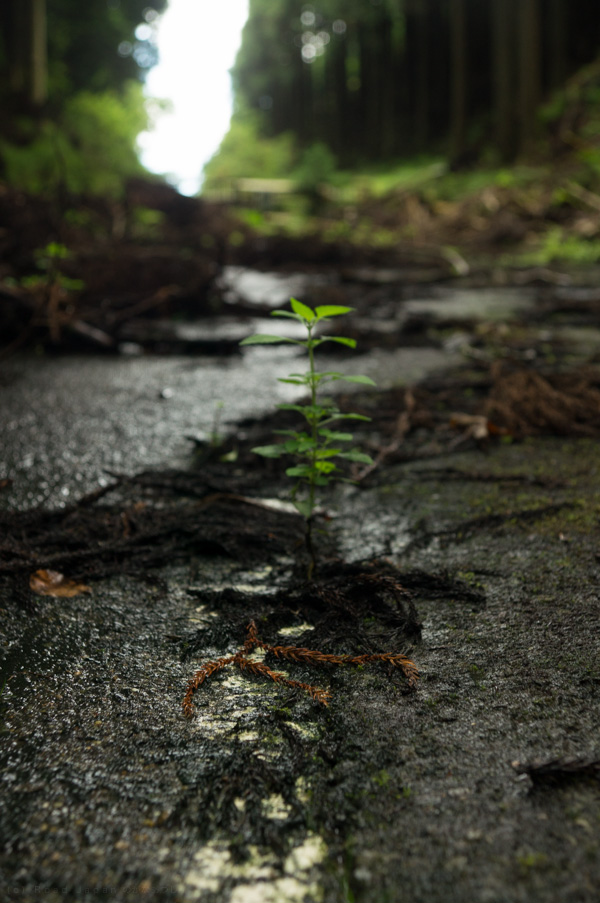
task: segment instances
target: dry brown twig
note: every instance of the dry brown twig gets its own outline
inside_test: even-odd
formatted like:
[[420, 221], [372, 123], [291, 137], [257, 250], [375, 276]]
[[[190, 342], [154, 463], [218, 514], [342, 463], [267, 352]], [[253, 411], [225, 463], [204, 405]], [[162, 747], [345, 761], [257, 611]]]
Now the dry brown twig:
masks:
[[249, 673], [266, 677], [275, 682], [290, 687], [304, 690], [316, 701], [327, 706], [332, 693], [313, 685], [290, 679], [280, 672], [274, 671], [263, 663], [251, 660], [247, 656], [255, 649], [262, 649], [266, 652], [271, 652], [275, 657], [298, 663], [343, 665], [348, 664], [358, 666], [374, 662], [383, 662], [401, 670], [411, 687], [415, 686], [418, 676], [418, 670], [414, 663], [404, 655], [388, 653], [365, 654], [356, 656], [328, 654], [302, 647], [292, 646], [273, 646], [262, 641], [258, 636], [255, 622], [251, 621], [248, 627], [247, 637], [242, 647], [236, 654], [205, 663], [194, 675], [190, 681], [182, 704], [184, 715], [189, 718], [193, 713], [193, 694], [212, 675], [232, 664]]
[[399, 415], [397, 419], [394, 434], [391, 441], [386, 445], [380, 448], [372, 463], [361, 469], [355, 468], [353, 474], [353, 479], [358, 482], [362, 481], [372, 473], [391, 455], [397, 452], [412, 427], [412, 416], [416, 406], [416, 401], [412, 390], [409, 386], [405, 391], [404, 398], [404, 402], [405, 408]]

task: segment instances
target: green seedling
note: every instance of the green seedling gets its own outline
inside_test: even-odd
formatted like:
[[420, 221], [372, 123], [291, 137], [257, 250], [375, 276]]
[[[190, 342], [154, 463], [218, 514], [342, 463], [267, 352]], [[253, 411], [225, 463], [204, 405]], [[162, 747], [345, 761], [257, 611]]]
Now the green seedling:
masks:
[[[223, 446], [226, 438], [225, 433], [221, 431], [222, 412], [225, 405], [224, 401], [220, 400], [215, 403], [213, 422], [210, 435], [209, 444], [210, 449], [215, 452]], [[218, 456], [220, 461], [226, 463], [233, 463], [237, 460], [238, 454], [237, 448]]]
[[36, 277], [45, 281], [49, 288], [55, 284], [66, 291], [79, 291], [85, 286], [82, 280], [68, 277], [61, 272], [61, 262], [69, 258], [72, 254], [65, 245], [57, 242], [50, 242], [43, 249], [39, 249], [36, 253], [37, 255], [35, 263], [37, 268], [45, 273], [45, 277]]
[[224, 401], [220, 400], [215, 402], [214, 409], [213, 420], [209, 442], [211, 449], [218, 449], [223, 443], [224, 437], [220, 431], [222, 414], [224, 407]]
[[318, 489], [328, 485], [332, 480], [343, 479], [343, 474], [334, 459], [371, 464], [372, 458], [357, 448], [347, 448], [353, 440], [352, 433], [330, 428], [333, 424], [343, 420], [358, 420], [369, 421], [368, 417], [355, 413], [341, 413], [333, 399], [321, 397], [320, 392], [324, 385], [341, 380], [371, 386], [376, 385], [369, 377], [360, 375], [347, 375], [334, 371], [317, 371], [315, 365], [315, 350], [324, 342], [335, 342], [354, 349], [356, 345], [355, 339], [339, 336], [314, 337], [317, 325], [350, 312], [352, 308], [334, 305], [317, 306], [314, 310], [292, 297], [290, 310], [272, 310], [272, 316], [291, 318], [299, 322], [306, 328], [307, 337], [303, 340], [268, 334], [257, 334], [242, 340], [241, 345], [289, 343], [305, 348], [308, 356], [308, 370], [303, 373], [291, 373], [287, 377], [279, 378], [280, 382], [308, 389], [309, 401], [305, 404], [279, 404], [278, 409], [296, 412], [305, 419], [304, 430], [276, 430], [284, 439], [277, 444], [255, 447], [254, 452], [265, 457], [276, 458], [287, 455], [296, 459], [294, 465], [287, 468], [286, 474], [295, 481], [290, 496], [296, 509], [303, 515], [306, 525], [306, 544], [309, 555], [308, 575], [310, 580], [316, 565], [312, 529]]
[[55, 286], [68, 292], [81, 290], [84, 286], [84, 281], [68, 277], [61, 272], [61, 262], [71, 256], [70, 251], [62, 244], [55, 242], [51, 242], [44, 247], [36, 251], [35, 265], [39, 272], [35, 274], [24, 276], [17, 280], [5, 280], [10, 284], [19, 285], [27, 289], [44, 289], [47, 295]]

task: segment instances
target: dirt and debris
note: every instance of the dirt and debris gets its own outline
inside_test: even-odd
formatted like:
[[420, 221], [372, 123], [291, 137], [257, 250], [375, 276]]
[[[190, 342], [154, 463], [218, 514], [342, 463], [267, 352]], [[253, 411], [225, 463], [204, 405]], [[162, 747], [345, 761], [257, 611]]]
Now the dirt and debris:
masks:
[[0, 542], [0, 575], [21, 574], [34, 568], [64, 568], [76, 579], [91, 579], [122, 573], [140, 573], [174, 560], [188, 560], [195, 555], [218, 555], [249, 561], [285, 553], [302, 542], [302, 529], [297, 519], [288, 514], [256, 506], [251, 499], [215, 493], [194, 503], [157, 506], [138, 501], [131, 504], [82, 506], [76, 505], [68, 511], [38, 511], [0, 515], [6, 539]]
[[[540, 292], [540, 315], [587, 316], [598, 307], [597, 292], [575, 284], [560, 265], [511, 265], [498, 262], [498, 249], [518, 249], [525, 238], [530, 244], [547, 232], [549, 220], [559, 222], [562, 228], [577, 227], [585, 200], [572, 197], [556, 207], [554, 186], [541, 185], [535, 199], [517, 188], [487, 186], [460, 202], [428, 201], [420, 191], [392, 192], [384, 199], [360, 201], [352, 216], [370, 223], [364, 241], [326, 237], [347, 213], [336, 209], [310, 232], [294, 237], [275, 228], [259, 235], [246, 224], [233, 205], [180, 196], [176, 190], [155, 180], [133, 179], [125, 187], [122, 199], [71, 196], [43, 200], [0, 184], [0, 355], [7, 356], [22, 348], [44, 347], [48, 351], [123, 353], [135, 346], [138, 352], [223, 355], [237, 352], [237, 343], [220, 338], [187, 338], [172, 320], [196, 320], [227, 311], [252, 316], [251, 306], [228, 304], [221, 277], [225, 268], [233, 266], [287, 272], [293, 267], [302, 272], [337, 274], [329, 294], [360, 295], [367, 310], [379, 301], [386, 303], [403, 288], [452, 284], [535, 286]], [[394, 347], [399, 336], [416, 344], [431, 341], [419, 316], [370, 337], [366, 320], [359, 329], [364, 340]], [[587, 239], [598, 233], [598, 210], [586, 214]], [[380, 230], [389, 232], [388, 242], [370, 243], [365, 239]]]
[[600, 779], [600, 760], [562, 758], [549, 761], [537, 761], [526, 763], [515, 761], [512, 766], [518, 774], [526, 775], [531, 781], [534, 788], [553, 787], [592, 778]]
[[[256, 622], [252, 621], [248, 625], [246, 639], [242, 647], [232, 656], [225, 657], [203, 664], [191, 679], [182, 704], [184, 714], [188, 717], [194, 716], [193, 696], [206, 679], [230, 665], [236, 666], [244, 673], [265, 677], [276, 683], [305, 691], [314, 700], [328, 706], [332, 693], [319, 687], [291, 679], [281, 672], [272, 670], [266, 663], [258, 661], [251, 657], [255, 649], [272, 655], [275, 659], [318, 666], [327, 665], [350, 665], [361, 666], [372, 663], [383, 663], [400, 670], [406, 678], [409, 686], [414, 687], [418, 678], [418, 669], [406, 656], [398, 653], [363, 653], [356, 655], [323, 652], [296, 645], [290, 646], [268, 644], [258, 636]], [[357, 575], [350, 588], [355, 592], [365, 582], [364, 575]], [[328, 586], [327, 591], [319, 594], [320, 600], [327, 606], [333, 589]], [[345, 600], [342, 593], [336, 588], [338, 610]], [[378, 576], [370, 574], [370, 586], [378, 582]]]
[[[559, 898], [595, 903], [600, 879], [598, 755], [600, 599], [597, 294], [538, 278], [517, 296], [484, 294], [472, 281], [469, 311], [447, 285], [409, 285], [398, 271], [369, 260], [370, 277], [350, 257], [343, 279], [312, 285], [307, 303], [345, 303], [357, 308], [350, 326], [370, 350], [459, 348], [463, 363], [408, 385], [392, 378], [385, 389], [340, 396], [339, 403], [373, 418], [355, 432], [376, 465], [347, 471], [352, 482], [326, 490], [318, 515], [319, 565], [314, 581], [306, 582], [303, 520], [288, 507], [283, 462], [258, 458], [250, 450], [286, 424], [290, 414], [238, 416], [222, 432], [185, 444], [195, 392], [212, 399], [251, 392], [248, 373], [230, 357], [212, 373], [207, 364], [183, 357], [169, 373], [174, 391], [148, 360], [98, 360], [95, 388], [76, 384], [84, 360], [13, 355], [0, 372], [0, 399], [11, 414], [5, 430], [6, 462], [0, 476], [0, 753], [4, 805], [0, 811], [0, 891], [12, 903], [76, 903], [101, 896], [120, 902], [136, 896], [163, 903], [374, 903], [553, 902]], [[144, 344], [143, 331], [156, 312], [174, 313], [180, 301], [208, 321], [215, 302], [214, 255], [161, 266], [174, 253], [171, 245], [138, 293], [128, 275], [118, 300], [107, 280], [103, 326], [113, 317], [112, 341]], [[33, 218], [26, 209], [14, 232], [0, 237], [24, 249], [13, 279], [30, 273], [35, 251], [48, 239], [41, 207]], [[201, 245], [210, 213], [205, 209], [172, 210], [161, 198], [174, 237], [185, 226]], [[238, 299], [229, 308], [242, 338], [251, 320], [267, 313]], [[415, 689], [389, 656], [404, 656], [420, 673]], [[172, 430], [180, 430], [187, 461], [173, 460]], [[185, 718], [180, 707], [196, 671], [192, 716]], [[241, 262], [223, 231], [222, 262]], [[22, 341], [48, 342], [48, 320]], [[106, 245], [89, 253], [90, 273], [97, 273]], [[100, 454], [105, 443], [122, 446], [117, 460]], [[126, 423], [134, 406], [137, 420], [129, 443]], [[259, 252], [291, 254], [289, 242]], [[477, 314], [499, 300], [495, 319]], [[252, 667], [234, 667], [241, 648]], [[150, 466], [149, 442], [163, 461]], [[113, 275], [125, 278], [126, 252]], [[198, 382], [187, 381], [192, 363], [199, 368]], [[153, 301], [164, 284], [179, 287]], [[108, 396], [109, 416], [94, 392]]]
[[[375, 418], [360, 440], [397, 447], [354, 487], [334, 489], [324, 500], [327, 530], [317, 582], [307, 585], [302, 575], [303, 519], [266, 501], [282, 495], [282, 475], [272, 462], [252, 458], [248, 449], [273, 429], [273, 416], [247, 421], [217, 447], [197, 445], [194, 466], [114, 474], [107, 484], [62, 507], [2, 512], [3, 766], [5, 805], [0, 820], [4, 896], [9, 900], [78, 901], [89, 891], [121, 901], [137, 893], [165, 903], [268, 901], [399, 901], [523, 900], [552, 901], [558, 892], [592, 903], [598, 883], [598, 681], [598, 450], [595, 436], [557, 435], [552, 423], [533, 424], [530, 437], [453, 443], [452, 412], [483, 410], [496, 383], [480, 361], [475, 368], [425, 380], [422, 385], [348, 398]], [[225, 668], [197, 688], [192, 718], [182, 717], [181, 704], [194, 671], [238, 652], [251, 619], [267, 648], [263, 666], [284, 676], [279, 683]], [[330, 657], [406, 655], [420, 671], [416, 691], [386, 662], [347, 667], [276, 656], [275, 649], [309, 649]], [[93, 589], [71, 597], [36, 596], [29, 588], [30, 575], [43, 566]], [[326, 708], [304, 691], [302, 684], [331, 695]], [[549, 788], [542, 797], [528, 791], [537, 785]], [[558, 376], [545, 371], [543, 379], [554, 386]], [[380, 555], [364, 559], [373, 542]]]
[[533, 370], [520, 369], [504, 371], [500, 368], [496, 374], [486, 407], [486, 413], [491, 420], [500, 424], [511, 435], [519, 437], [536, 434], [598, 436], [600, 432], [600, 370], [590, 368], [571, 370], [565, 373], [553, 373], [546, 376]]
[[[0, 575], [29, 573], [35, 569], [65, 569], [71, 577], [84, 580], [122, 573], [140, 573], [173, 560], [188, 560], [192, 555], [214, 554], [240, 561], [271, 559], [279, 555], [302, 557], [302, 519], [263, 498], [278, 495], [284, 468], [277, 460], [258, 458], [251, 449], [267, 441], [273, 432], [293, 424], [294, 413], [280, 411], [273, 415], [240, 424], [244, 432], [228, 436], [216, 446], [196, 443], [197, 470], [166, 469], [114, 476], [111, 482], [59, 510], [38, 509], [0, 513], [5, 539], [0, 541]], [[425, 380], [420, 386], [340, 396], [341, 410], [348, 406], [371, 419], [358, 423], [357, 434], [374, 457], [373, 465], [348, 467], [348, 476], [365, 487], [389, 480], [389, 467], [426, 458], [443, 458], [465, 447], [486, 447], [505, 438], [516, 440], [539, 434], [596, 437], [600, 429], [600, 371], [591, 367], [543, 376], [533, 368], [506, 368], [493, 364], [466, 378], [459, 372], [444, 381]], [[466, 537], [480, 530], [516, 520], [530, 521], [564, 509], [566, 502], [528, 508], [519, 507], [461, 520], [454, 528], [420, 536], [419, 542], [451, 534]], [[513, 474], [502, 479], [551, 487], [560, 485], [560, 478]], [[452, 479], [493, 479], [492, 475], [452, 473]], [[471, 423], [493, 424], [484, 434], [472, 432]], [[465, 412], [460, 421], [454, 411], [458, 403]], [[234, 452], [235, 468], [226, 462]], [[429, 480], [442, 472], [429, 471]]]

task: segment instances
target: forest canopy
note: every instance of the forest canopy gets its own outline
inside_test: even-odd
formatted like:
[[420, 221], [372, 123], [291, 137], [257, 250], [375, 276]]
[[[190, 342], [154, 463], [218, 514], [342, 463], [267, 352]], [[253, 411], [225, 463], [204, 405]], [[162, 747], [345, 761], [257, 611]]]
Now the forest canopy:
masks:
[[153, 40], [152, 24], [167, 5], [167, 0], [89, 0], [83, 3], [78, 0], [7, 0], [0, 7], [0, 68], [3, 103], [20, 109], [48, 103], [51, 108], [60, 106], [61, 98], [80, 90], [100, 91], [120, 88], [128, 79], [141, 79], [144, 71], [158, 60]]
[[105, 0], [9, 0], [0, 7], [0, 102], [5, 112], [5, 125], [0, 143], [0, 171], [10, 184], [35, 193], [54, 192], [59, 184], [71, 192], [120, 194], [125, 177], [143, 171], [136, 152], [136, 136], [149, 124], [141, 85], [145, 72], [158, 61], [154, 37], [154, 24], [168, 2], [163, 0]]
[[250, 13], [233, 73], [238, 118], [244, 120], [248, 110], [260, 117], [262, 135], [292, 134], [301, 148], [319, 142], [326, 144], [343, 165], [349, 166], [424, 153], [443, 153], [457, 166], [490, 153], [500, 162], [510, 162], [527, 149], [535, 138], [541, 105], [577, 71], [596, 58], [600, 45], [600, 24], [596, 0], [337, 0], [317, 0], [310, 4], [292, 0], [250, 0]]
[[[455, 169], [479, 161], [502, 165], [529, 154], [541, 134], [547, 139], [570, 102], [572, 114], [560, 140], [577, 133], [581, 125], [580, 108], [572, 102], [573, 90], [583, 92], [587, 111], [598, 108], [600, 75], [590, 76], [600, 47], [600, 22], [594, 0], [316, 0], [249, 0], [249, 16], [232, 73], [236, 112], [220, 150], [206, 167], [205, 187], [218, 190], [245, 176], [294, 177], [300, 171], [304, 182], [315, 181], [325, 167], [356, 168], [424, 155], [447, 158]], [[0, 141], [0, 177], [25, 190], [53, 192], [58, 184], [74, 192], [119, 192], [124, 179], [143, 171], [136, 152], [136, 136], [147, 126], [147, 109], [141, 89], [145, 73], [157, 60], [156, 23], [168, 0], [5, 0], [0, 7], [0, 102], [6, 118]], [[598, 116], [594, 114], [581, 152], [597, 158]]]

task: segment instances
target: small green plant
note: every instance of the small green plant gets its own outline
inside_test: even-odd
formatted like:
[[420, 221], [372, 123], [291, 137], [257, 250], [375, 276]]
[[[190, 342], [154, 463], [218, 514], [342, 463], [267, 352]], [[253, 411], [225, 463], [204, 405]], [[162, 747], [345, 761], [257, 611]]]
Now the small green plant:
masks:
[[44, 289], [48, 292], [54, 285], [67, 291], [80, 291], [84, 286], [83, 281], [65, 276], [61, 271], [61, 261], [71, 256], [69, 250], [62, 244], [55, 242], [51, 242], [44, 247], [36, 251], [35, 265], [40, 272], [36, 274], [24, 276], [17, 280], [10, 278], [4, 281], [10, 285], [19, 285], [28, 289]]
[[62, 243], [51, 242], [44, 247], [36, 250], [35, 265], [39, 272], [16, 279], [9, 277], [4, 279], [5, 284], [11, 286], [19, 286], [27, 290], [36, 302], [32, 323], [45, 324], [52, 341], [59, 342], [62, 328], [72, 319], [75, 310], [74, 295], [86, 286], [82, 280], [69, 277], [62, 272], [62, 262], [71, 256], [71, 252]]
[[297, 462], [286, 470], [286, 474], [294, 479], [295, 483], [291, 493], [292, 502], [306, 521], [306, 544], [309, 555], [308, 577], [312, 577], [316, 563], [312, 534], [317, 490], [336, 479], [343, 479], [342, 472], [333, 459], [337, 458], [353, 462], [372, 464], [372, 458], [357, 448], [348, 449], [347, 444], [353, 441], [353, 434], [329, 428], [336, 422], [342, 420], [370, 420], [366, 416], [355, 413], [341, 413], [334, 401], [320, 396], [319, 392], [325, 384], [341, 380], [371, 386], [376, 385], [369, 377], [360, 375], [346, 375], [336, 371], [317, 371], [315, 364], [315, 350], [325, 342], [335, 342], [351, 348], [357, 347], [354, 339], [340, 336], [315, 336], [315, 327], [331, 318], [348, 314], [353, 308], [334, 305], [317, 306], [314, 310], [292, 297], [290, 310], [274, 310], [271, 315], [293, 319], [305, 326], [307, 337], [303, 340], [268, 334], [257, 334], [242, 340], [241, 345], [266, 344], [288, 342], [306, 349], [308, 357], [308, 370], [302, 373], [292, 373], [278, 381], [307, 389], [309, 393], [309, 401], [305, 404], [280, 404], [277, 408], [296, 412], [305, 419], [304, 430], [279, 430], [275, 432], [286, 438], [277, 444], [255, 447], [254, 452], [265, 457], [276, 458], [290, 454]]
[[224, 401], [220, 400], [215, 402], [214, 408], [213, 419], [209, 442], [211, 449], [215, 450], [223, 444], [224, 437], [221, 431], [221, 424], [222, 414], [224, 407]]

